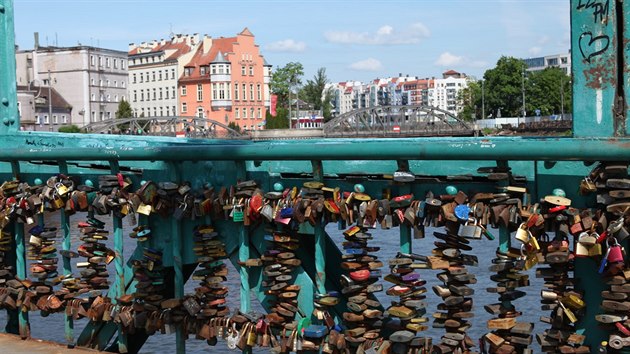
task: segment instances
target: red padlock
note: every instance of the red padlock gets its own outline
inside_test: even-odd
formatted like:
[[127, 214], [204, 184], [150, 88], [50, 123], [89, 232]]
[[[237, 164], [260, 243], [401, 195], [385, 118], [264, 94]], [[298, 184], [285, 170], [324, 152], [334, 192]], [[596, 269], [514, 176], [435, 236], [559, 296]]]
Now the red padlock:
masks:
[[601, 233], [597, 239], [597, 243], [601, 244], [605, 240], [607, 239], [607, 231], [605, 231]]
[[[609, 237], [607, 241], [609, 249], [607, 259], [608, 263], [612, 263], [623, 262], [624, 258], [622, 248], [618, 243], [616, 239], [612, 237]], [[611, 239], [613, 242], [612, 246], [611, 243]]]
[[554, 213], [562, 211], [566, 209], [568, 207], [561, 205], [548, 209], [549, 213]]

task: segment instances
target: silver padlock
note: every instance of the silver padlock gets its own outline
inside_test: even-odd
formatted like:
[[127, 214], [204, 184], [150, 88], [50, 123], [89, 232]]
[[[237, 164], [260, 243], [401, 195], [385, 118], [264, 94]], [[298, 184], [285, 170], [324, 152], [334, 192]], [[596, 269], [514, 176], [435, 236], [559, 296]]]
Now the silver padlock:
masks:
[[482, 232], [481, 226], [477, 225], [477, 220], [473, 218], [469, 218], [467, 222], [459, 227], [458, 236], [466, 238], [480, 239]]

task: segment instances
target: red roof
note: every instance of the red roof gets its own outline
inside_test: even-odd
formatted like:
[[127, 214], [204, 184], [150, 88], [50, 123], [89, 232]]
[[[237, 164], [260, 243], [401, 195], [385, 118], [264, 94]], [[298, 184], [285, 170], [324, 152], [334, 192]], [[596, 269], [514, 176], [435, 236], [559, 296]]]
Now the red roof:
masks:
[[174, 52], [168, 56], [165, 60], [169, 60], [174, 59], [180, 56], [189, 52], [192, 48], [184, 41], [178, 42], [176, 43], [171, 40], [163, 44], [159, 41], [157, 45], [146, 52], [140, 52], [141, 47], [137, 47], [129, 51], [127, 55], [135, 55], [140, 54], [160, 52], [161, 51], [174, 50]]
[[445, 72], [444, 71], [443, 75], [459, 75], [459, 72], [458, 72], [454, 70], [449, 70]]
[[198, 80], [198, 79], [202, 78], [199, 68], [201, 66], [207, 66], [212, 62], [220, 51], [228, 60], [229, 53], [233, 53], [233, 44], [237, 42], [237, 37], [230, 37], [228, 38], [221, 38], [213, 39], [211, 43], [212, 43], [210, 50], [204, 53], [204, 42], [202, 41], [195, 54], [185, 66], [188, 67], [194, 67], [192, 74], [181, 78], [182, 81]]

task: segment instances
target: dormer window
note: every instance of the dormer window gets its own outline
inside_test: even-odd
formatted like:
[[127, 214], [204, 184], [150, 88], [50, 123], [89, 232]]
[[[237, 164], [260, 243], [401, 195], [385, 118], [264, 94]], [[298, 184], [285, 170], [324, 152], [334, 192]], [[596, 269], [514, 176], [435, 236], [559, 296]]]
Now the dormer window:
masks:
[[184, 76], [191, 76], [192, 72], [193, 72], [193, 68], [189, 67], [186, 67], [184, 70]]
[[202, 75], [202, 76], [207, 74], [207, 67], [205, 66], [201, 66], [200, 69], [200, 75]]

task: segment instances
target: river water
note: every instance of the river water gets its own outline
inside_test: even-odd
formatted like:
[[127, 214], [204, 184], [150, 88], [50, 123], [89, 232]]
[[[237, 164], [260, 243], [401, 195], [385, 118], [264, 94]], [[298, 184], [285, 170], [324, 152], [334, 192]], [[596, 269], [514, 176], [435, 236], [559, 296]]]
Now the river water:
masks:
[[[476, 267], [468, 267], [470, 272], [476, 275], [477, 283], [469, 286], [475, 290], [473, 311], [476, 316], [470, 321], [472, 325], [468, 333], [475, 341], [487, 332], [486, 323], [491, 317], [483, 308], [484, 305], [498, 302], [498, 295], [487, 293], [486, 288], [496, 285], [490, 279], [492, 273], [488, 270], [498, 245], [498, 241], [480, 240], [470, 240], [474, 250], [466, 253], [477, 255], [480, 264]], [[524, 313], [517, 321], [535, 323], [534, 333], [541, 333], [547, 325], [538, 321], [540, 316], [549, 314], [540, 310], [540, 292], [543, 284], [542, 279], [535, 279], [535, 269], [529, 269], [531, 286], [520, 289], [526, 292], [526, 296], [514, 302], [516, 309]], [[37, 312], [30, 312], [30, 319], [32, 337], [64, 343], [63, 314], [54, 314], [44, 318]], [[375, 254], [386, 264], [382, 274], [387, 274], [387, 260], [394, 257], [399, 248], [399, 232], [397, 228], [388, 230], [371, 230], [374, 239], [370, 241], [370, 246], [378, 246], [382, 249]], [[150, 337], [140, 352], [146, 354], [175, 353], [175, 335], [156, 334]], [[436, 311], [441, 299], [431, 291], [431, 286], [442, 283], [435, 278], [438, 271], [428, 270], [417, 270], [427, 282], [427, 317]], [[230, 295], [227, 299], [230, 310], [238, 308], [240, 277], [231, 264], [227, 262], [229, 268], [228, 283]], [[186, 341], [187, 353], [216, 353], [229, 351], [222, 340], [214, 347], [209, 346], [203, 341], [193, 339]], [[430, 255], [435, 239], [432, 235], [434, 229], [428, 228], [426, 238], [413, 240], [413, 252], [424, 255]], [[338, 230], [336, 224], [329, 224], [326, 228], [327, 232], [340, 247], [343, 240], [342, 231]], [[81, 221], [81, 216], [71, 216], [73, 250], [80, 244], [76, 223]], [[430, 328], [426, 331], [420, 333], [421, 336], [431, 336], [436, 343], [445, 330]], [[375, 294], [386, 308], [392, 300], [398, 300], [381, 292]], [[47, 226], [58, 226], [59, 215], [55, 213], [47, 216]], [[75, 322], [75, 339], [87, 323], [87, 318]], [[125, 251], [130, 253], [135, 247], [135, 240], [125, 236]], [[186, 293], [192, 293], [197, 285], [192, 279], [185, 286]], [[252, 306], [255, 311], [263, 311], [256, 298], [252, 295]], [[6, 311], [0, 311], [0, 324], [6, 323]], [[125, 235], [130, 232], [130, 228], [124, 220]], [[115, 273], [112, 262], [110, 268], [111, 280]], [[539, 352], [539, 348], [534, 339], [533, 350]], [[267, 349], [256, 349], [255, 353], [266, 353]], [[113, 237], [109, 237], [109, 246], [113, 248]], [[392, 285], [381, 280], [385, 289]], [[111, 230], [111, 223], [107, 223], [108, 230]], [[498, 230], [490, 230], [497, 236]], [[104, 221], [110, 218], [102, 217]]]

